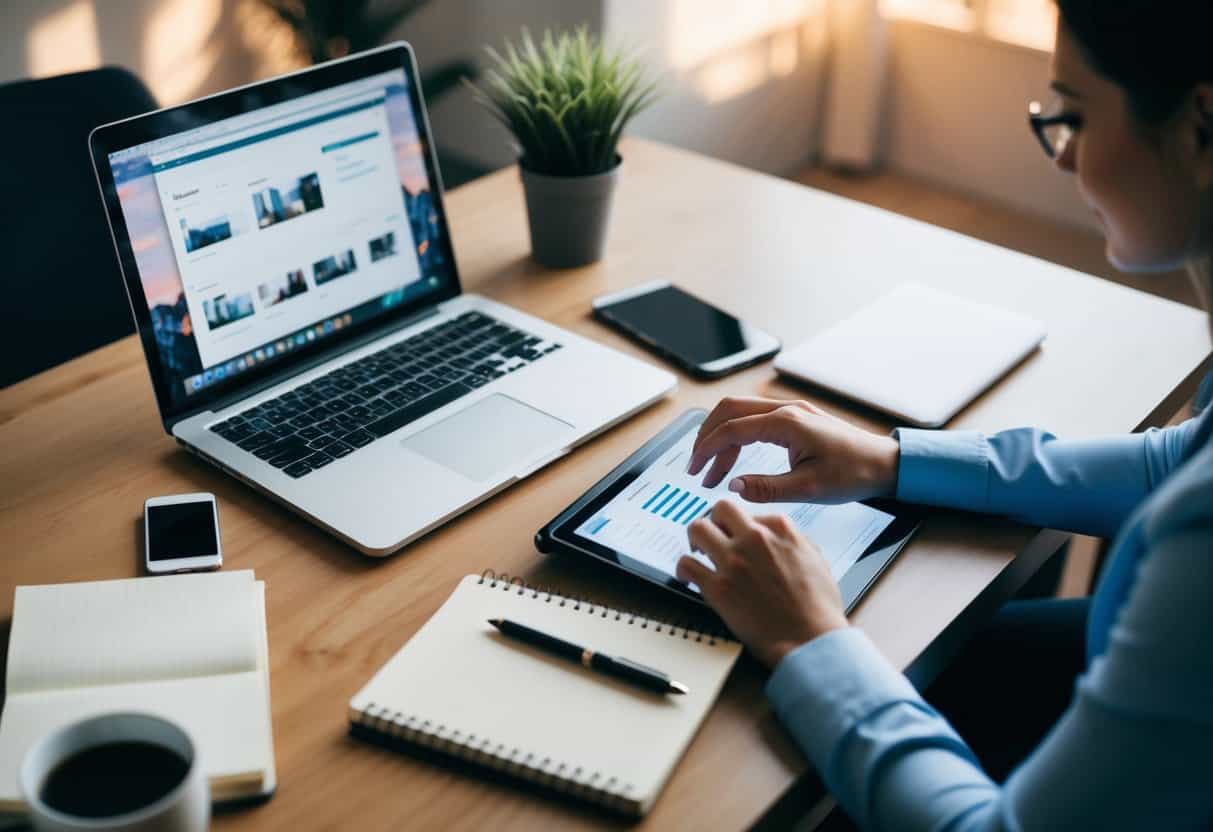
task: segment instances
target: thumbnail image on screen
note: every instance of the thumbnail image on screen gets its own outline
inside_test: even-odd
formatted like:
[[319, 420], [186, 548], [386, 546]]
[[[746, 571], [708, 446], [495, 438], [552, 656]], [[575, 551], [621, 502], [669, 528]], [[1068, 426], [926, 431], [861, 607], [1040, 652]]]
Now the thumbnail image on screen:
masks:
[[226, 215], [219, 215], [194, 224], [184, 217], [179, 220], [186, 252], [190, 253], [231, 238], [233, 234], [231, 219]]
[[203, 302], [204, 309], [209, 329], [214, 330], [252, 315], [254, 311], [251, 294], [246, 293], [231, 297], [221, 294]]
[[324, 203], [317, 174], [313, 172], [282, 184], [274, 186], [265, 186], [254, 191], [252, 198], [259, 228], [264, 228], [324, 207]]
[[295, 296], [305, 293], [308, 289], [303, 270], [297, 269], [289, 272], [285, 275], [258, 285], [258, 293], [262, 307], [268, 307]]
[[369, 248], [371, 263], [397, 254], [396, 239], [394, 232], [389, 232], [379, 237], [369, 240]]
[[357, 266], [354, 251], [350, 249], [341, 254], [325, 258], [313, 264], [313, 273], [315, 282], [317, 286], [348, 274], [356, 270]]
[[[324, 280], [332, 280], [357, 268], [351, 241], [334, 244], [329, 250], [334, 256], [286, 263], [255, 275], [247, 289], [231, 290], [212, 286], [193, 307], [180, 272], [182, 263], [225, 252], [232, 244], [225, 241], [250, 237], [272, 225], [318, 210], [317, 219], [334, 207], [324, 169], [302, 160], [285, 175], [266, 173], [243, 180], [244, 187], [235, 203], [209, 201], [191, 206], [168, 221], [151, 157], [157, 146], [153, 142], [110, 153], [110, 165], [149, 314], [151, 329], [170, 406], [178, 406], [210, 384], [197, 382], [204, 369], [198, 336], [295, 296], [307, 300], [320, 281], [306, 279], [304, 293], [296, 292], [300, 282], [290, 274], [301, 269], [305, 278], [309, 267]], [[448, 266], [439, 215], [426, 168], [425, 152], [403, 71], [394, 71], [385, 79], [383, 109], [389, 128], [387, 135], [396, 164], [392, 177], [399, 186], [411, 239], [397, 230], [392, 239], [385, 239], [387, 228], [376, 238], [375, 257], [415, 257], [423, 275], [439, 275]], [[406, 291], [400, 288], [353, 311], [355, 319], [382, 314], [394, 302], [421, 294], [433, 286], [431, 280], [418, 280]], [[167, 222], [177, 223], [185, 216], [179, 247], [174, 250]], [[311, 95], [292, 102], [301, 109], [315, 102]], [[172, 136], [174, 144], [192, 135], [188, 131]], [[369, 239], [360, 256], [370, 263]]]

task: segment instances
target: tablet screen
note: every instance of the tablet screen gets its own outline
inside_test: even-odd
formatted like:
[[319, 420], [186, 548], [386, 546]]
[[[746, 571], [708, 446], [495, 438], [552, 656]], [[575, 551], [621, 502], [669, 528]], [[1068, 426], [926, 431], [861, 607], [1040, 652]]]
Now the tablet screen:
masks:
[[[713, 489], [704, 488], [700, 478], [685, 473], [696, 434], [694, 425], [623, 488], [576, 527], [574, 534], [583, 540], [610, 549], [672, 577], [679, 557], [689, 553], [687, 527], [693, 520], [708, 513], [719, 499], [730, 498], [754, 515], [784, 514], [821, 549], [835, 579], [839, 580], [895, 520], [895, 516], [862, 503], [827, 505], [804, 503], [748, 503], [727, 490], [728, 476]], [[733, 474], [780, 474], [790, 469], [786, 448], [760, 442], [743, 448]], [[705, 556], [694, 555], [710, 566]]]

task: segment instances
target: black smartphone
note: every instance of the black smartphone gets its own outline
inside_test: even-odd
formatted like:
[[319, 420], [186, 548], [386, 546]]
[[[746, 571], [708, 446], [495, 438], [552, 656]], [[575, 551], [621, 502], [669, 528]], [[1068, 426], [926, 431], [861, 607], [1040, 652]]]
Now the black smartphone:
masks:
[[716, 378], [768, 359], [777, 353], [781, 346], [778, 339], [741, 321], [733, 316], [665, 281], [656, 281], [599, 297], [592, 301], [593, 314], [598, 319], [638, 341], [694, 375], [703, 378]]

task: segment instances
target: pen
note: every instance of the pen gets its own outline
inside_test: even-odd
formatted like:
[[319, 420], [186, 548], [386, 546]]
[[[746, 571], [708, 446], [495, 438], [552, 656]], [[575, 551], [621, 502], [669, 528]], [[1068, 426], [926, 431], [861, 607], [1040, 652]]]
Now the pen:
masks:
[[587, 668], [631, 683], [660, 694], [672, 693], [685, 694], [689, 692], [688, 688], [660, 671], [622, 657], [612, 657], [571, 643], [510, 620], [498, 618], [488, 622], [504, 635], [572, 661], [578, 662]]

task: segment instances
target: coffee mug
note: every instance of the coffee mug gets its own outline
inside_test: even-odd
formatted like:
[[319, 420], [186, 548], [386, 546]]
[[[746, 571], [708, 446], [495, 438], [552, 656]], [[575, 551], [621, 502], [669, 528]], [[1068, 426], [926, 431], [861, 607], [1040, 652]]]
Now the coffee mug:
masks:
[[209, 784], [199, 764], [196, 748], [188, 734], [174, 723], [148, 714], [118, 713], [89, 718], [66, 726], [41, 739], [24, 755], [18, 782], [35, 830], [42, 832], [201, 832], [208, 828], [210, 817]]

